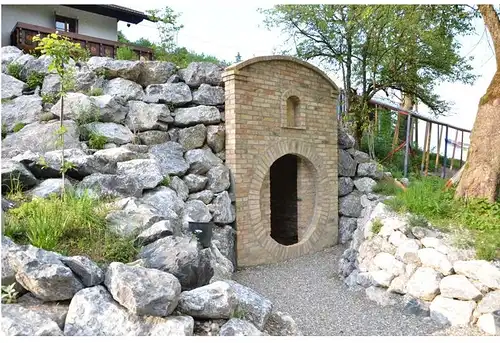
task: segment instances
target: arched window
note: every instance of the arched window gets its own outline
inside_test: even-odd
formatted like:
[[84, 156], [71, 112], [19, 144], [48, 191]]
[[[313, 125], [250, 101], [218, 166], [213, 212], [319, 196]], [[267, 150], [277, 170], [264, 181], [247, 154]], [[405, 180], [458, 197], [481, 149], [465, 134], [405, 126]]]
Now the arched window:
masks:
[[300, 101], [298, 97], [296, 96], [292, 96], [288, 97], [286, 102], [287, 114], [287, 126], [291, 127], [295, 127], [299, 126], [300, 105]]

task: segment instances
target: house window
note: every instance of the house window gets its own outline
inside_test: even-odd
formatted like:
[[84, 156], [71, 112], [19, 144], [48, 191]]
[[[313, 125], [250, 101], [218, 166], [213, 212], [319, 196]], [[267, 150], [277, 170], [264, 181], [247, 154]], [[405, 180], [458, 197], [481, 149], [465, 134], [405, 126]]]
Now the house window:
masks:
[[55, 19], [55, 24], [56, 30], [61, 31], [77, 33], [77, 20], [72, 18], [69, 18], [57, 15]]

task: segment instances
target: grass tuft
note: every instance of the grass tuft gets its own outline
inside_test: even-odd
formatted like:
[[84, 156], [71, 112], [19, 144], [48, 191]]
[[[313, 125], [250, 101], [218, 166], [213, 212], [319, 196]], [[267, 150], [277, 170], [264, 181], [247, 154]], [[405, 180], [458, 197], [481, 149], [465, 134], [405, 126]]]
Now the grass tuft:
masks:
[[383, 226], [383, 224], [379, 218], [377, 218], [373, 221], [372, 225], [371, 230], [374, 234], [379, 234]]
[[107, 142], [107, 137], [104, 136], [94, 132], [91, 132], [89, 135], [89, 145], [88, 143], [89, 148], [94, 149], [103, 149], [105, 145], [108, 141]]
[[373, 191], [373, 192], [384, 195], [391, 196], [389, 195], [394, 195], [401, 191], [402, 191], [394, 182], [393, 180], [389, 179], [382, 179], [374, 186]]
[[13, 128], [13, 132], [18, 132], [23, 128], [27, 125], [26, 124], [21, 122], [17, 123], [16, 123]]

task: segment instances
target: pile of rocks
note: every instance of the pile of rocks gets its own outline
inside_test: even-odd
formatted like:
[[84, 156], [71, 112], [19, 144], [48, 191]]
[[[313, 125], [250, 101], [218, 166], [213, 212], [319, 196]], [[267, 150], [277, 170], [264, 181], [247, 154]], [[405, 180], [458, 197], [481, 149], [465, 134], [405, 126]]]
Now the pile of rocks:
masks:
[[482, 260], [474, 260], [474, 251], [454, 248], [449, 236], [443, 234], [428, 225], [424, 227], [417, 227], [410, 224], [409, 216], [398, 215], [382, 203], [372, 202], [365, 207], [367, 215], [360, 221], [360, 225], [355, 232], [349, 247], [344, 253], [339, 265], [339, 274], [343, 277], [346, 284], [351, 287], [364, 287], [368, 298], [383, 306], [401, 304], [405, 312], [430, 318], [441, 325], [462, 326], [475, 325], [488, 334], [498, 334], [495, 327], [493, 312], [500, 309], [500, 269], [492, 263]]
[[369, 155], [361, 151], [354, 149], [355, 139], [344, 130], [346, 129], [340, 128], [338, 132], [338, 138], [339, 160], [338, 172], [339, 178], [338, 182], [339, 210], [339, 244], [345, 244], [351, 240], [353, 234], [357, 228], [359, 220], [366, 214], [363, 211], [364, 205], [367, 201], [379, 199], [377, 195], [373, 193], [373, 187], [377, 184], [377, 180], [383, 178], [384, 174], [378, 166], [376, 162], [371, 159]]
[[[209, 63], [192, 63], [186, 68], [180, 70], [171, 62], [145, 61], [123, 61], [102, 57], [91, 57], [88, 62], [75, 64], [75, 92], [70, 92], [64, 97], [65, 159], [75, 166], [67, 172], [66, 187], [80, 192], [90, 191], [99, 196], [111, 196], [119, 198], [108, 218], [110, 227], [122, 236], [137, 235], [137, 243], [142, 246], [152, 241], [179, 231], [187, 232], [189, 222], [211, 222], [217, 225], [215, 235], [223, 241], [218, 248], [234, 263], [234, 230], [228, 225], [235, 221], [234, 197], [230, 193], [230, 171], [225, 165], [224, 89], [221, 76], [222, 67]], [[62, 182], [60, 178], [61, 151], [55, 134], [59, 127], [60, 100], [54, 105], [42, 102], [44, 96], [54, 95], [60, 88], [60, 76], [47, 72], [51, 57], [43, 56], [36, 58], [13, 47], [3, 47], [2, 52], [2, 72], [7, 70], [7, 64], [14, 63], [21, 67], [20, 80], [2, 73], [2, 123], [7, 134], [2, 143], [2, 189], [5, 193], [17, 180], [30, 197], [46, 197], [59, 191]], [[44, 76], [42, 89], [28, 90], [25, 82], [34, 71]], [[90, 140], [93, 136], [105, 137], [104, 149], [93, 149]], [[104, 95], [94, 96], [86, 95], [99, 89]]]
[[141, 259], [129, 264], [114, 262], [102, 269], [91, 260], [83, 256], [68, 257], [28, 245], [20, 247], [2, 235], [2, 286], [14, 282], [18, 291], [23, 295], [14, 304], [2, 304], [1, 328], [4, 335], [66, 335], [70, 336], [155, 335], [171, 336], [178, 335], [300, 335], [295, 323], [289, 316], [273, 310], [273, 305], [269, 300], [252, 290], [231, 280], [217, 281], [213, 269], [220, 261], [216, 246], [203, 249], [196, 241], [186, 237], [166, 237], [144, 247], [140, 254]]

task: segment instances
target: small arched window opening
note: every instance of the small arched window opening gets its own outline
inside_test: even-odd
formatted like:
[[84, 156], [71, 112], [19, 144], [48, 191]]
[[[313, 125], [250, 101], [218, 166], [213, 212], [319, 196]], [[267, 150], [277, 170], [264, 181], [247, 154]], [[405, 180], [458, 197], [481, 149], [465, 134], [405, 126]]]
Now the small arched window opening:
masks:
[[286, 103], [287, 111], [287, 126], [292, 127], [297, 127], [299, 123], [300, 107], [300, 101], [298, 97], [296, 96], [289, 96]]

